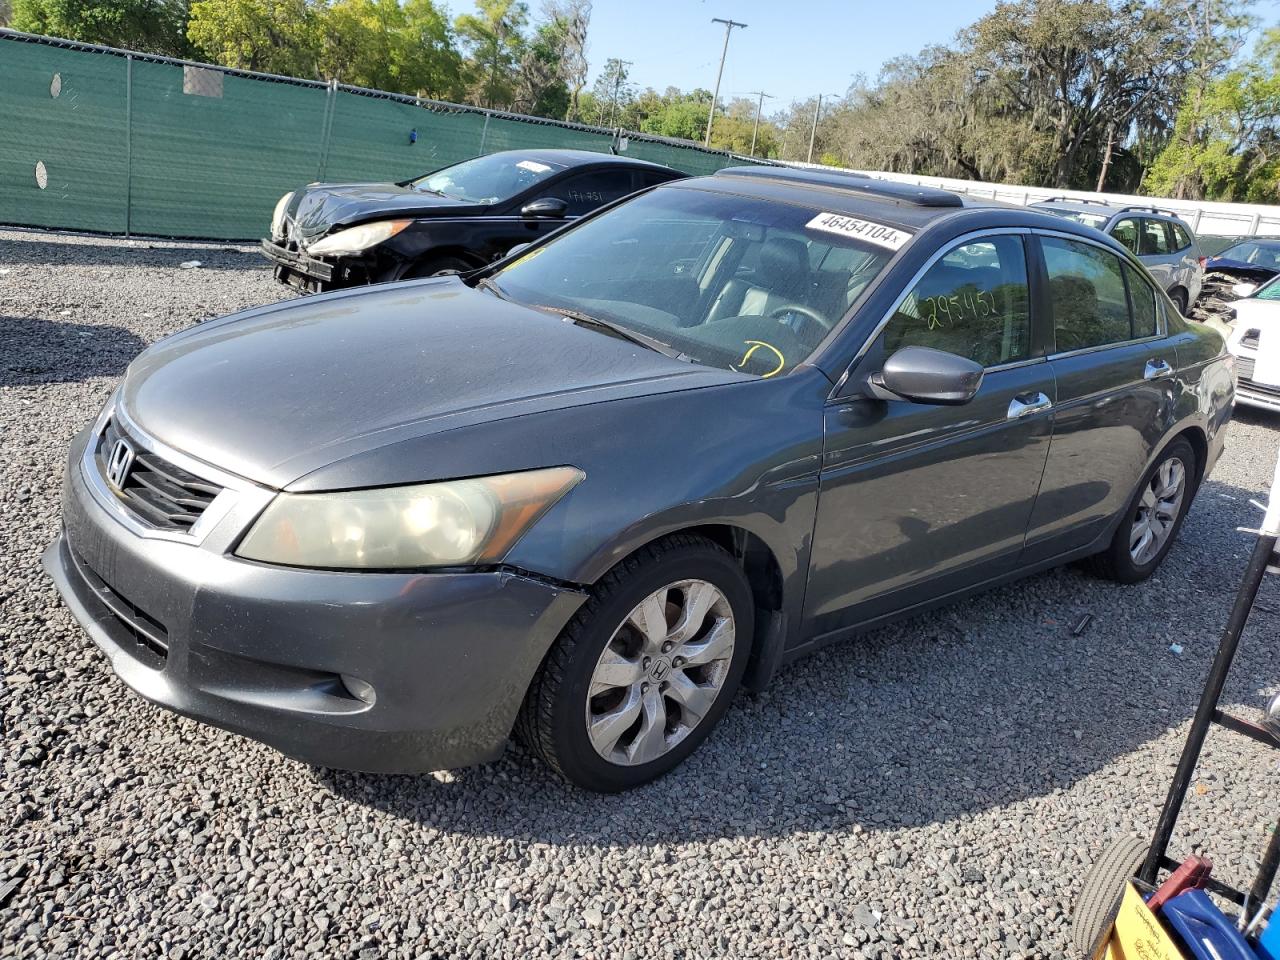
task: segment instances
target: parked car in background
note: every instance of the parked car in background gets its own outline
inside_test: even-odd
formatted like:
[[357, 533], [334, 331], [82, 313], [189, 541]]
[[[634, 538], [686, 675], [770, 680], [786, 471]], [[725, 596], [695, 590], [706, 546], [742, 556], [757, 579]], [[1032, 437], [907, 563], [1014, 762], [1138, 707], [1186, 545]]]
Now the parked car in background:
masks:
[[1197, 319], [1228, 315], [1239, 298], [1248, 294], [1250, 290], [1240, 291], [1240, 285], [1245, 284], [1254, 288], [1280, 274], [1280, 238], [1267, 238], [1257, 237], [1239, 240], [1206, 261], [1205, 283], [1201, 301], [1197, 310]]
[[1259, 350], [1263, 339], [1269, 340], [1269, 353], [1280, 358], [1280, 274], [1259, 286], [1243, 280], [1236, 284], [1236, 292], [1243, 295], [1225, 306], [1220, 316], [1229, 329], [1227, 348], [1236, 359], [1237, 387], [1236, 402], [1280, 412], [1280, 364], [1273, 365], [1264, 371], [1258, 371]]
[[1052, 198], [1032, 205], [1036, 209], [1094, 228], [1111, 236], [1137, 256], [1161, 285], [1182, 314], [1186, 315], [1200, 296], [1204, 273], [1204, 261], [1192, 229], [1174, 213], [1151, 206], [1113, 204], [1099, 201], [1064, 198]]
[[685, 176], [672, 168], [624, 157], [587, 151], [550, 149], [505, 151], [477, 157], [401, 183], [311, 184], [283, 196], [275, 207], [269, 237], [261, 242], [262, 251], [275, 265], [275, 278], [294, 287], [315, 292], [386, 281], [464, 272], [492, 262], [516, 245], [531, 242], [591, 211], [634, 192]]
[[596, 214], [500, 263], [469, 273], [290, 300], [211, 321], [156, 343], [135, 360], [102, 411], [72, 443], [63, 496], [63, 530], [44, 562], [71, 610], [128, 685], [160, 705], [259, 739], [314, 764], [374, 771], [421, 772], [494, 759], [512, 731], [570, 782], [606, 792], [632, 787], [672, 770], [710, 734], [741, 684], [761, 690], [782, 664], [874, 625], [1080, 558], [1124, 584], [1149, 578], [1170, 551], [1189, 506], [1222, 450], [1234, 384], [1220, 334], [1184, 320], [1131, 252], [1097, 231], [1020, 207], [831, 172], [758, 167], [665, 184]]

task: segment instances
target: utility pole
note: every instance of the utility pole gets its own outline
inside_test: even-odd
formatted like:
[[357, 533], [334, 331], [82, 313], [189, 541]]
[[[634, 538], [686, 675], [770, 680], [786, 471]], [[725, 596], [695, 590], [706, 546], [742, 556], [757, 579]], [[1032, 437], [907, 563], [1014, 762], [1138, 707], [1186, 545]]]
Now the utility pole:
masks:
[[731, 32], [734, 27], [747, 28], [747, 24], [734, 21], [730, 19], [713, 18], [712, 23], [725, 23], [725, 38], [714, 92], [710, 107], [704, 146], [709, 147], [710, 145], [714, 116]]
[[[819, 94], [817, 98], [814, 115], [811, 128], [811, 134], [809, 142], [808, 153], [806, 162], [812, 163], [812, 159], [815, 142], [817, 127], [822, 103], [823, 95]], [[838, 96], [834, 94], [830, 96]]]
[[624, 68], [635, 64], [634, 62], [617, 59], [611, 59], [608, 63], [614, 71], [615, 82], [611, 102], [608, 126], [612, 127], [621, 84], [624, 76]]
[[768, 98], [772, 99], [772, 96], [762, 91], [756, 91], [754, 92], [758, 97], [758, 104], [753, 127], [753, 131], [749, 155], [753, 157], [756, 146], [758, 129], [761, 118], [763, 99]]

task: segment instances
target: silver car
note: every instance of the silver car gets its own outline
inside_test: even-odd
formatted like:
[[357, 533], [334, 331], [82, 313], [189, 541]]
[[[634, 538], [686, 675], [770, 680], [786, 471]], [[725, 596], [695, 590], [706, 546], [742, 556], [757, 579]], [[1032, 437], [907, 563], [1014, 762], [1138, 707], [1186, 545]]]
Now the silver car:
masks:
[[1151, 206], [1111, 204], [1100, 201], [1056, 197], [1031, 205], [1036, 209], [1094, 228], [1114, 238], [1138, 257], [1157, 281], [1162, 285], [1181, 313], [1185, 315], [1198, 299], [1203, 281], [1205, 259], [1200, 252], [1198, 242], [1191, 228], [1174, 213]]

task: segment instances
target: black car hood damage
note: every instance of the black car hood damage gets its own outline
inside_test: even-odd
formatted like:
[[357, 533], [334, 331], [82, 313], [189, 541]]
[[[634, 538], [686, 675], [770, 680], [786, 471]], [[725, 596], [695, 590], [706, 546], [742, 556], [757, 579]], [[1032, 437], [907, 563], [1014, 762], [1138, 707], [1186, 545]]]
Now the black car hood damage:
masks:
[[[631, 343], [469, 287], [455, 278], [437, 278], [289, 301], [212, 321], [170, 337], [146, 350], [129, 368], [120, 397], [128, 416], [150, 435], [181, 451], [256, 482], [280, 489], [317, 468], [385, 445], [464, 426], [579, 405], [754, 379], [745, 375], [672, 359]], [[432, 479], [430, 463], [422, 464], [423, 479]]]
[[290, 238], [299, 241], [304, 247], [330, 232], [335, 227], [355, 225], [363, 222], [401, 218], [418, 218], [454, 215], [465, 210], [468, 214], [482, 207], [476, 204], [421, 191], [394, 183], [313, 184], [295, 191], [286, 209], [293, 231]]

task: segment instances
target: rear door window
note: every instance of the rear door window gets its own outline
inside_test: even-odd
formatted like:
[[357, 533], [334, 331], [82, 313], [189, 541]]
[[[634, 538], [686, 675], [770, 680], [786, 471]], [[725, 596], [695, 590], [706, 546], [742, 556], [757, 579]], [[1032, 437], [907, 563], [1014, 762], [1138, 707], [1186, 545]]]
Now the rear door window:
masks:
[[1099, 247], [1084, 242], [1053, 237], [1040, 237], [1043, 252], [1054, 324], [1057, 352], [1065, 352], [1127, 341], [1133, 337], [1126, 286], [1119, 257]]
[[1143, 219], [1141, 223], [1141, 234], [1138, 253], [1142, 255], [1166, 255], [1171, 252], [1169, 236], [1166, 232], [1166, 225], [1163, 220]]
[[1180, 252], [1190, 247], [1192, 242], [1189, 232], [1179, 224], [1173, 223], [1169, 224], [1175, 244], [1175, 252]]
[[1136, 218], [1127, 218], [1117, 222], [1111, 232], [1111, 236], [1132, 252], [1138, 253], [1139, 232], [1140, 234], [1139, 222]]
[[962, 356], [988, 367], [1029, 358], [1032, 350], [1025, 251], [1020, 236], [1006, 235], [966, 243], [950, 250], [926, 272], [896, 310], [882, 333], [882, 345], [886, 355], [908, 345], [926, 346]]

